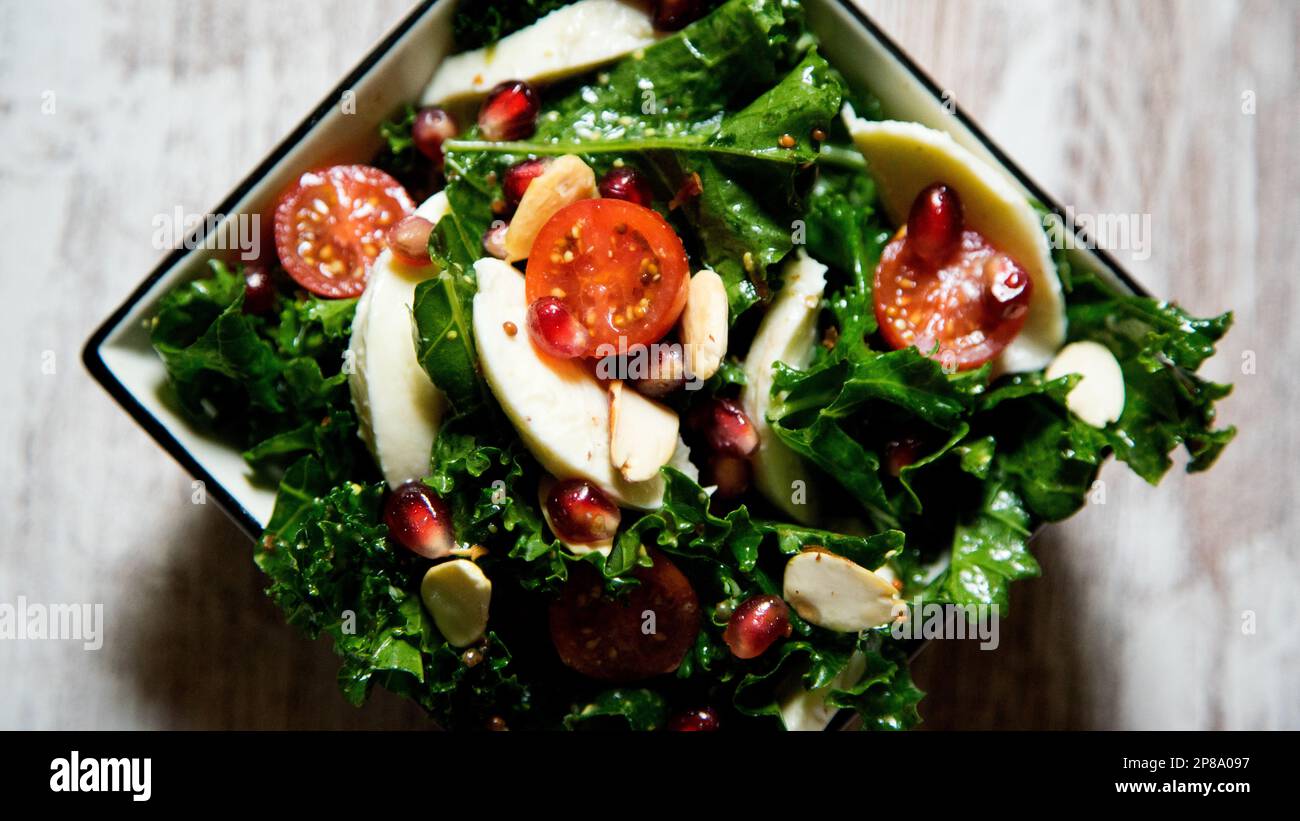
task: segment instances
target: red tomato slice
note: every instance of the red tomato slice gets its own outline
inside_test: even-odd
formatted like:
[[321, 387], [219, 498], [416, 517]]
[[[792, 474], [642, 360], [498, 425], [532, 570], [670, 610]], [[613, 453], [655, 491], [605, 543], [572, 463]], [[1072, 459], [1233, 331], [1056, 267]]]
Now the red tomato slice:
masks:
[[281, 196], [275, 212], [275, 241], [280, 262], [290, 276], [305, 289], [317, 295], [330, 298], [345, 298], [359, 296], [364, 289], [371, 265], [386, 244], [385, 235], [392, 225], [414, 211], [414, 204], [402, 185], [380, 169], [362, 165], [341, 165], [303, 174], [292, 187]]
[[[588, 677], [615, 682], [635, 681], [675, 671], [694, 643], [700, 628], [701, 612], [697, 597], [686, 576], [660, 551], [649, 550], [654, 565], [635, 569], [632, 574], [640, 583], [620, 599], [606, 597], [600, 575], [588, 562], [571, 565], [572, 575], [548, 610], [550, 633], [560, 659], [567, 666]], [[652, 612], [653, 622], [647, 620]]]
[[685, 305], [690, 277], [687, 256], [681, 242], [667, 221], [653, 210], [628, 201], [613, 199], [587, 199], [568, 206], [553, 215], [537, 235], [527, 264], [526, 295], [529, 303], [550, 295], [560, 300], [587, 329], [591, 338], [585, 355], [600, 356], [602, 344], [618, 347], [622, 338], [626, 347], [658, 341], [673, 327]]
[[964, 230], [958, 247], [940, 267], [926, 262], [908, 246], [905, 227], [887, 244], [875, 273], [874, 306], [881, 333], [890, 346], [898, 350], [914, 345], [923, 353], [960, 371], [976, 368], [999, 354], [1024, 326], [1032, 286], [1028, 275], [1015, 261], [992, 246], [978, 231]]

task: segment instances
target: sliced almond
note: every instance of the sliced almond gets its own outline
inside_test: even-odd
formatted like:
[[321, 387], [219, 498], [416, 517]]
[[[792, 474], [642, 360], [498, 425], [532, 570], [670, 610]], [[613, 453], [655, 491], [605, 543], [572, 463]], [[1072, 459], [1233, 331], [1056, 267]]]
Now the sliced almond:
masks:
[[534, 240], [546, 222], [562, 208], [579, 201], [597, 196], [596, 182], [593, 170], [576, 155], [564, 155], [552, 161], [543, 173], [531, 182], [523, 195], [508, 228], [505, 239], [507, 261], [513, 262], [528, 258]]
[[690, 282], [687, 301], [680, 320], [682, 340], [684, 344], [687, 370], [695, 379], [705, 380], [714, 375], [720, 366], [728, 345], [729, 307], [725, 285], [719, 274], [707, 269], [694, 274]]
[[809, 549], [789, 559], [784, 573], [783, 596], [801, 617], [814, 624], [837, 632], [856, 632], [886, 624], [893, 620], [898, 599], [897, 591], [889, 581], [844, 557], [819, 549]]
[[1108, 348], [1093, 341], [1079, 341], [1067, 345], [1057, 354], [1046, 371], [1046, 379], [1053, 380], [1075, 373], [1082, 377], [1066, 397], [1067, 407], [1089, 425], [1100, 429], [1119, 419], [1124, 410], [1126, 398], [1124, 378], [1120, 365]]
[[677, 448], [679, 420], [674, 411], [630, 389], [626, 389], [621, 381], [609, 382], [610, 416], [610, 462], [626, 480], [632, 482], [646, 481], [656, 476], [661, 468], [670, 463]]
[[555, 479], [548, 475], [544, 475], [539, 483], [538, 492], [538, 503], [544, 519], [551, 531], [561, 543], [576, 555], [583, 555], [593, 552], [598, 552], [607, 557], [610, 553], [614, 544], [612, 538], [596, 542], [584, 543], [570, 542], [562, 537], [553, 524], [547, 502], [551, 489], [555, 483]]
[[490, 580], [475, 563], [466, 559], [455, 559], [432, 566], [426, 573], [421, 584], [421, 598], [434, 620], [435, 624], [448, 643], [457, 647], [465, 647], [474, 643], [484, 635], [487, 625], [492, 586]]

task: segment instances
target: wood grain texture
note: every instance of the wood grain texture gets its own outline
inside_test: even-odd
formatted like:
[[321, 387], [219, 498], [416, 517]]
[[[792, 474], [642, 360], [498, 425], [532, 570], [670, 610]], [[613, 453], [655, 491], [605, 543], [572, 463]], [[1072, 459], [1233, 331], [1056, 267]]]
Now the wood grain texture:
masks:
[[[1048, 0], [870, 0], [863, 5], [1051, 193], [1080, 211], [1152, 215], [1150, 259], [1123, 259], [1139, 280], [1199, 312], [1236, 308], [1237, 325], [1208, 371], [1238, 385], [1223, 414], [1243, 432], [1208, 476], [1171, 475], [1160, 489], [1149, 488], [1115, 464], [1103, 471], [1107, 499], [1036, 541], [1044, 578], [1018, 585], [995, 653], [958, 642], [932, 645], [916, 664], [929, 727], [1300, 728], [1300, 555], [1296, 538], [1298, 382], [1290, 374], [1300, 348], [1295, 260], [1300, 257], [1300, 200], [1296, 196], [1300, 6], [1286, 0], [1055, 3]], [[0, 728], [144, 728], [425, 727], [419, 711], [384, 693], [358, 711], [338, 697], [330, 648], [300, 638], [265, 598], [245, 540], [213, 505], [192, 505], [190, 479], [93, 384], [76, 362], [81, 341], [161, 256], [151, 243], [153, 217], [176, 206], [200, 213], [219, 200], [409, 6], [402, 0], [48, 2], [0, 1], [0, 211], [9, 234], [0, 254], [8, 312], [0, 337], [9, 368], [0, 426], [0, 600], [104, 603], [106, 645], [93, 653], [61, 642], [0, 642]], [[1243, 636], [1242, 612], [1254, 611], [1259, 629]], [[1247, 353], [1258, 367], [1242, 374]]]

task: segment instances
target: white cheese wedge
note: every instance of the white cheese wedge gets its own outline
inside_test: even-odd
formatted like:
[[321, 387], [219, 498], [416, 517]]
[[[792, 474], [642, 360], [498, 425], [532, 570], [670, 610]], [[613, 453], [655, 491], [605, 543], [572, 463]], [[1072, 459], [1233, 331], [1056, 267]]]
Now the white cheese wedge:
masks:
[[1101, 428], [1118, 420], [1123, 413], [1126, 399], [1124, 379], [1120, 365], [1108, 348], [1093, 341], [1080, 341], [1069, 344], [1059, 352], [1046, 371], [1046, 379], [1053, 380], [1075, 373], [1082, 377], [1066, 397], [1066, 404], [1070, 410], [1091, 426]]
[[[376, 259], [355, 314], [349, 346], [350, 358], [349, 389], [360, 423], [360, 432], [390, 488], [425, 476], [429, 471], [431, 450], [446, 406], [445, 397], [434, 385], [417, 361], [411, 313], [415, 288], [421, 282], [439, 273], [437, 265], [411, 266], [398, 262], [386, 248]], [[440, 191], [419, 207], [416, 213], [435, 223], [449, 210], [446, 195]]]
[[582, 0], [552, 12], [531, 25], [516, 32], [485, 48], [450, 56], [443, 60], [421, 99], [422, 104], [451, 104], [480, 97], [496, 85], [507, 80], [525, 80], [532, 83], [545, 83], [586, 72], [653, 44], [664, 35], [654, 29], [647, 4], [625, 0]]
[[846, 108], [843, 119], [857, 147], [867, 160], [869, 172], [877, 182], [887, 215], [898, 225], [904, 225], [916, 195], [927, 186], [940, 181], [958, 192], [967, 224], [985, 236], [995, 247], [1013, 257], [1030, 275], [1033, 288], [1025, 327], [997, 358], [994, 369], [1003, 373], [1035, 371], [1044, 368], [1064, 342], [1066, 323], [1061, 287], [1040, 218], [1028, 201], [1001, 173], [982, 161], [947, 134], [913, 122], [888, 121], [872, 122], [853, 116], [852, 108]]
[[814, 624], [838, 632], [856, 632], [888, 624], [895, 616], [899, 601], [898, 592], [888, 580], [842, 556], [824, 550], [810, 549], [794, 555], [786, 565], [783, 580], [783, 597], [801, 617]]
[[744, 367], [747, 382], [740, 395], [741, 405], [759, 433], [760, 445], [753, 458], [755, 486], [774, 504], [797, 521], [809, 525], [817, 520], [816, 494], [811, 487], [810, 474], [801, 457], [776, 438], [767, 420], [775, 361], [800, 369], [809, 364], [816, 341], [816, 328], [820, 302], [825, 288], [827, 267], [801, 251], [784, 268], [784, 283], [760, 324], [747, 355]]
[[[627, 481], [610, 462], [610, 416], [607, 390], [581, 362], [554, 358], [536, 351], [527, 333], [524, 275], [502, 260], [483, 258], [474, 264], [479, 288], [473, 300], [473, 325], [480, 362], [488, 385], [531, 453], [546, 470], [558, 478], [583, 478], [598, 486], [620, 506], [653, 510], [662, 504], [664, 482], [661, 474], [640, 482]], [[513, 323], [514, 335], [504, 330], [507, 323]], [[678, 467], [676, 453], [670, 463]]]
[[833, 689], [847, 689], [858, 682], [865, 670], [866, 660], [862, 653], [855, 651], [850, 657], [844, 669], [826, 687], [809, 690], [804, 687], [800, 675], [793, 676], [778, 691], [778, 702], [781, 718], [788, 731], [821, 731], [825, 729], [838, 710], [826, 702]]

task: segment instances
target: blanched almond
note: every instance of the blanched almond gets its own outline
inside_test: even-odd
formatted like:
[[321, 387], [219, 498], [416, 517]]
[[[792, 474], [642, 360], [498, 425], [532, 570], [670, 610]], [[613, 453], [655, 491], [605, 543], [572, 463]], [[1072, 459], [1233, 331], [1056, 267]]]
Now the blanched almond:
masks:
[[819, 549], [810, 549], [797, 554], [788, 561], [784, 574], [783, 596], [801, 617], [814, 624], [837, 632], [856, 632], [889, 623], [894, 617], [897, 592], [893, 585], [879, 575], [841, 556]]
[[543, 173], [529, 184], [510, 223], [505, 240], [508, 261], [513, 262], [528, 258], [534, 240], [545, 223], [562, 208], [579, 201], [597, 196], [596, 181], [593, 170], [576, 155], [564, 155], [551, 162]]
[[717, 372], [727, 348], [729, 323], [729, 307], [725, 285], [718, 274], [708, 269], [695, 273], [690, 282], [687, 302], [680, 320], [682, 340], [685, 346], [686, 362], [688, 373], [701, 380], [708, 379]]
[[454, 559], [433, 566], [425, 573], [420, 590], [423, 603], [432, 616], [437, 627], [449, 644], [458, 647], [470, 646], [484, 635], [487, 623], [492, 586], [490, 581], [475, 563], [466, 559]]
[[677, 414], [667, 407], [625, 387], [621, 380], [609, 383], [610, 413], [610, 464], [620, 471], [625, 479], [632, 482], [646, 481], [656, 476], [661, 468], [670, 462], [677, 447], [679, 420]]
[[1125, 383], [1120, 365], [1107, 347], [1093, 341], [1079, 341], [1065, 346], [1055, 357], [1046, 371], [1046, 378], [1051, 381], [1070, 374], [1079, 374], [1082, 378], [1066, 397], [1067, 407], [1089, 425], [1100, 429], [1118, 420], [1123, 412], [1126, 400]]

